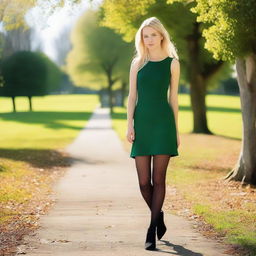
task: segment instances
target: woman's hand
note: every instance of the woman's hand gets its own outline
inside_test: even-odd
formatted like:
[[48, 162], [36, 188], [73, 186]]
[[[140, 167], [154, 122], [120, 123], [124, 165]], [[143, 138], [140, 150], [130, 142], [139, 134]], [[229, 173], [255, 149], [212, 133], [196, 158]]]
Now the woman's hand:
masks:
[[126, 138], [127, 136], [127, 140], [131, 143], [133, 143], [133, 142], [135, 138], [135, 134], [134, 127], [132, 126], [128, 126], [127, 133]]

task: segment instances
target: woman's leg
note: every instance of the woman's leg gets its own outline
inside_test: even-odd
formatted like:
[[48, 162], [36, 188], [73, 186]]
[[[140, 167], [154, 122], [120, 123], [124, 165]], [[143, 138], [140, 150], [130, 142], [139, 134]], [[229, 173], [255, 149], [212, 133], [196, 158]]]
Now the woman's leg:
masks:
[[151, 208], [151, 221], [150, 225], [152, 226], [156, 226], [157, 224], [157, 220], [163, 204], [165, 196], [166, 186], [165, 182], [166, 180], [166, 173], [170, 157], [170, 155], [154, 155], [153, 158], [153, 192]]
[[152, 197], [153, 189], [151, 182], [151, 155], [145, 155], [143, 156], [136, 156], [135, 159], [136, 166], [138, 177], [140, 189], [141, 193], [149, 208], [151, 208]]

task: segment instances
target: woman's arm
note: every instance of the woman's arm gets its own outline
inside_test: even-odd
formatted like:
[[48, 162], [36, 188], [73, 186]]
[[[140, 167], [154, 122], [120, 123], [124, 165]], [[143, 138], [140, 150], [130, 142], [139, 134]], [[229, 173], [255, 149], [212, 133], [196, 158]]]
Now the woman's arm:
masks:
[[177, 134], [179, 133], [178, 130], [178, 89], [180, 74], [180, 65], [179, 60], [178, 60], [174, 58], [172, 61], [171, 66], [171, 80], [169, 94], [169, 103], [171, 106], [173, 110], [175, 118], [176, 128]]
[[135, 107], [137, 98], [137, 79], [138, 65], [136, 61], [133, 61], [131, 64], [130, 70], [129, 81], [129, 91], [127, 107], [127, 132], [126, 136], [128, 141], [132, 144], [135, 138], [135, 133], [133, 124], [134, 114]]

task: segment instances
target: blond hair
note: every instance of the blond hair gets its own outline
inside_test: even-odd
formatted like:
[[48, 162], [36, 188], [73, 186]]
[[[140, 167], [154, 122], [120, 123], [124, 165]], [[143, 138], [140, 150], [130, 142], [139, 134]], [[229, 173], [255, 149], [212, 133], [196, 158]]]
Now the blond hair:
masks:
[[132, 61], [133, 63], [136, 59], [137, 60], [139, 65], [139, 69], [143, 67], [149, 60], [149, 53], [147, 48], [146, 48], [142, 39], [142, 32], [143, 28], [147, 26], [151, 27], [160, 33], [163, 37], [161, 44], [162, 49], [166, 52], [167, 55], [173, 58], [179, 59], [176, 48], [175, 47], [170, 38], [169, 34], [158, 18], [154, 17], [150, 17], [143, 21], [135, 36], [135, 45], [136, 51]]

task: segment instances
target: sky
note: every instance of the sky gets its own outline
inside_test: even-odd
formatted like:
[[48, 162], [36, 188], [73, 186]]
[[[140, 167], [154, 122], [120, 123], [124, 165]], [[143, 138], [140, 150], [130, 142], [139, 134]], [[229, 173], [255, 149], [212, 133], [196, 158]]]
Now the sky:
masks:
[[[42, 49], [45, 54], [49, 56], [52, 60], [56, 61], [56, 58], [54, 42], [59, 35], [62, 30], [66, 28], [74, 25], [76, 21], [89, 7], [93, 8], [97, 8], [101, 1], [99, 0], [94, 0], [92, 6], [89, 2], [89, 0], [84, 0], [79, 4], [72, 6], [67, 2], [64, 7], [58, 9], [51, 13], [52, 9], [49, 1], [39, 0], [38, 5], [30, 10], [26, 15], [26, 20], [29, 25], [35, 30], [34, 40], [33, 41], [32, 48], [36, 48], [39, 42], [41, 42], [43, 49]], [[53, 2], [57, 0], [51, 0]]]

